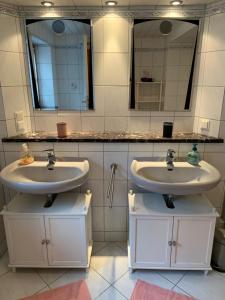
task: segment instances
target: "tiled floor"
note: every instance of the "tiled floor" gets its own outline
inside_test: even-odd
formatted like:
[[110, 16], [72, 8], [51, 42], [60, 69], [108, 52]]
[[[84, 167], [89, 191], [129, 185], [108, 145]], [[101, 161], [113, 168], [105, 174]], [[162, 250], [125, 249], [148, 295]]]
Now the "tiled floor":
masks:
[[185, 293], [201, 300], [225, 300], [225, 274], [215, 272], [211, 272], [206, 277], [203, 272], [165, 271], [137, 271], [131, 274], [128, 272], [127, 252], [125, 243], [103, 243], [99, 242], [94, 244], [93, 254], [89, 271], [69, 269], [18, 269], [16, 273], [12, 273], [7, 266], [8, 258], [6, 253], [0, 260], [0, 300], [14, 300], [66, 284], [81, 279], [85, 279], [93, 299], [104, 300], [122, 300], [129, 299], [131, 295], [137, 279], [139, 278], [143, 280], [160, 286], [164, 288], [171, 289], [180, 293]]

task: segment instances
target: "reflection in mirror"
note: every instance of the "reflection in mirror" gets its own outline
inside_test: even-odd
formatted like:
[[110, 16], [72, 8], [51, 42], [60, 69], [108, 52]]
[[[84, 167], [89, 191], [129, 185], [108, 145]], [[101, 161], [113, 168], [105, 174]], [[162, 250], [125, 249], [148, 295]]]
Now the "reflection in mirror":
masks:
[[33, 101], [33, 105], [35, 109], [48, 110], [84, 110], [93, 109], [93, 98], [91, 48], [91, 31], [90, 20], [53, 20], [26, 20], [27, 40], [29, 55], [29, 62]]
[[135, 20], [133, 31], [133, 62], [132, 71], [130, 108], [138, 110], [161, 111], [184, 111], [190, 109], [190, 101], [194, 62], [198, 28], [198, 21], [183, 21], [171, 20]]

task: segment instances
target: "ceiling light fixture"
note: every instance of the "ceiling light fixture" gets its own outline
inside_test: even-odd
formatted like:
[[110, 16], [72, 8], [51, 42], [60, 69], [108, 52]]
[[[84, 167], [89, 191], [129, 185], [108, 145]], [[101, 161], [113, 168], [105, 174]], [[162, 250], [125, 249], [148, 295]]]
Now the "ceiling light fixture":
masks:
[[178, 6], [183, 4], [183, 1], [179, 0], [173, 0], [169, 3], [174, 6]]
[[53, 2], [49, 1], [43, 1], [42, 0], [41, 5], [47, 7], [51, 7], [55, 4]]
[[116, 1], [107, 1], [106, 0], [105, 5], [110, 6], [115, 6], [119, 3]]

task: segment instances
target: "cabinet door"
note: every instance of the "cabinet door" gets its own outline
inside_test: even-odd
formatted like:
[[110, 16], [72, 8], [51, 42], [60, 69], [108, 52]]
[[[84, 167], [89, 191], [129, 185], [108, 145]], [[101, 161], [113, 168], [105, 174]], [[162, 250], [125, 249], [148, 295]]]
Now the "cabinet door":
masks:
[[[133, 219], [135, 223], [131, 225], [134, 230], [132, 231], [135, 235], [134, 243], [131, 243], [131, 257], [133, 257], [134, 266], [139, 267], [170, 267], [170, 262], [171, 248], [167, 242], [171, 241], [172, 235], [173, 217], [137, 217]], [[132, 237], [130, 236], [130, 237], [132, 241]]]
[[181, 268], [194, 268], [209, 267], [210, 263], [212, 248], [215, 225], [215, 218], [199, 217], [175, 217], [174, 220], [173, 237], [174, 245], [172, 246], [171, 265], [172, 267]]
[[85, 217], [80, 217], [72, 216], [74, 217], [60, 216], [45, 216], [46, 235], [48, 243], [47, 247], [48, 251], [49, 265], [56, 266], [74, 266], [81, 267], [87, 265], [87, 244], [85, 226]]
[[45, 235], [44, 220], [42, 216], [33, 216], [25, 215], [21, 216], [14, 215], [10, 216], [4, 216], [4, 220], [5, 224], [7, 241], [9, 253], [10, 263], [11, 265], [32, 266], [48, 266], [47, 257], [47, 251], [45, 243]]

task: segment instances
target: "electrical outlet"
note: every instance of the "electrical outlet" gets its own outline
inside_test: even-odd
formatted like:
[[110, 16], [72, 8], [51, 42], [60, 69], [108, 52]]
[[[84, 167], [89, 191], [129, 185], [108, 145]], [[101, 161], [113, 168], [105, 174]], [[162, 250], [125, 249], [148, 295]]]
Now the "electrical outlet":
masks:
[[210, 127], [210, 121], [207, 119], [200, 119], [200, 126], [201, 130], [208, 131], [209, 131]]

